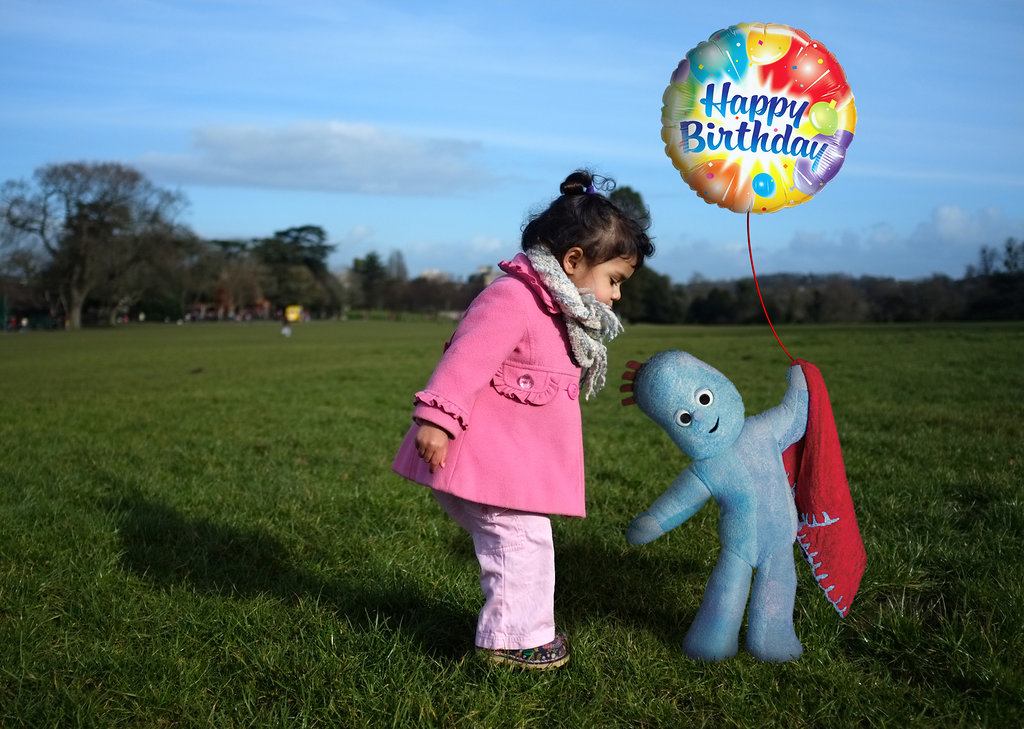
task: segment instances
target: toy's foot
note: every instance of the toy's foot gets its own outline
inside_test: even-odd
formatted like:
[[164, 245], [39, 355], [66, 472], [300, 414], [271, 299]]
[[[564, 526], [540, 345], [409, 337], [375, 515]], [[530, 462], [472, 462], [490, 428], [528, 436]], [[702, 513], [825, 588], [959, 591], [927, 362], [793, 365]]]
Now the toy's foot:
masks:
[[723, 548], [710, 577], [701, 604], [683, 642], [683, 651], [690, 658], [707, 661], [721, 661], [734, 656], [738, 649], [738, 636], [750, 589], [752, 567], [728, 549]]
[[682, 644], [683, 653], [691, 659], [701, 661], [722, 661], [733, 657], [738, 651], [738, 641], [736, 635], [722, 635], [696, 630], [691, 626]]
[[764, 561], [755, 576], [748, 620], [748, 630], [746, 640], [747, 650], [759, 660], [767, 662], [785, 662], [798, 659], [802, 653], [802, 646], [794, 631], [793, 614], [797, 582], [794, 566], [792, 545], [782, 545]]
[[802, 654], [802, 645], [790, 627], [790, 636], [774, 636], [768, 640], [758, 642], [749, 640], [748, 635], [747, 649], [754, 657], [761, 661], [775, 663], [794, 661], [800, 658]]

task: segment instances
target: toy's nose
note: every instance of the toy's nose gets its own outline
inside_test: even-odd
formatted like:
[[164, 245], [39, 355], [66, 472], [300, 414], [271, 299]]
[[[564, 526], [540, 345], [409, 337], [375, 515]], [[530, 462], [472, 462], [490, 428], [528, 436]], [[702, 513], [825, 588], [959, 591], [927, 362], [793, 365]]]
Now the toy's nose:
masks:
[[692, 417], [694, 421], [699, 422], [703, 420], [704, 416], [704, 410], [697, 409], [692, 413]]

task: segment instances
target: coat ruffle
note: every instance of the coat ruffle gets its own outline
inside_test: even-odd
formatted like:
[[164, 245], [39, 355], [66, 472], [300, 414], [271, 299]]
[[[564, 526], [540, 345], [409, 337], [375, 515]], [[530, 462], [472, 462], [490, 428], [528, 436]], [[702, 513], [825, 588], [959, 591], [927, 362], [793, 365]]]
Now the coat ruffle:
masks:
[[499, 367], [491, 383], [497, 391], [504, 396], [522, 403], [537, 405], [543, 405], [551, 401], [561, 388], [561, 378], [558, 374], [534, 368], [519, 366], [505, 362]]
[[426, 391], [420, 391], [415, 394], [414, 399], [416, 405], [424, 405], [439, 410], [454, 420], [464, 431], [468, 426], [468, 419], [463, 409], [449, 400], [437, 394]]

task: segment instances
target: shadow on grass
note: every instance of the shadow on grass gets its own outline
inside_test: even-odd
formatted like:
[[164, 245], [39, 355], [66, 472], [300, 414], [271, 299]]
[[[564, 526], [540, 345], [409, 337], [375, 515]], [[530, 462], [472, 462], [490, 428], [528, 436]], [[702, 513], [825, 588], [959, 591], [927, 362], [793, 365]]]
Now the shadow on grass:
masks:
[[558, 578], [556, 610], [575, 622], [587, 622], [596, 618], [634, 630], [647, 632], [673, 650], [677, 650], [694, 616], [710, 572], [707, 566], [660, 549], [632, 547], [617, 545], [577, 536], [555, 541]]
[[[374, 563], [373, 555], [351, 573], [333, 580], [312, 573], [287, 548], [268, 531], [259, 527], [238, 528], [203, 517], [188, 517], [162, 503], [134, 495], [117, 501], [113, 506], [119, 520], [123, 563], [130, 571], [161, 589], [184, 585], [207, 595], [244, 598], [265, 595], [293, 602], [313, 598], [366, 631], [390, 630], [410, 637], [422, 645], [424, 654], [440, 658], [456, 658], [471, 648], [477, 614], [438, 590], [429, 590], [413, 581], [382, 577], [394, 571]], [[628, 547], [579, 534], [556, 534], [557, 585], [556, 614], [570, 628], [600, 621], [647, 633], [675, 651], [695, 614], [711, 567], [666, 550]], [[460, 532], [448, 549], [475, 573], [476, 563], [469, 537]]]
[[475, 625], [475, 616], [456, 606], [443, 602], [443, 596], [427, 595], [415, 584], [387, 586], [375, 576], [370, 558], [355, 579], [325, 580], [304, 570], [273, 535], [257, 527], [243, 529], [219, 524], [206, 518], [189, 518], [161, 503], [137, 497], [118, 500], [113, 506], [121, 524], [119, 532], [123, 547], [122, 561], [130, 571], [162, 589], [188, 585], [203, 594], [240, 598], [269, 595], [287, 602], [313, 598], [348, 618], [353, 626], [362, 626], [369, 632], [381, 630], [381, 626], [408, 635], [423, 645], [424, 654], [447, 658], [465, 653]]

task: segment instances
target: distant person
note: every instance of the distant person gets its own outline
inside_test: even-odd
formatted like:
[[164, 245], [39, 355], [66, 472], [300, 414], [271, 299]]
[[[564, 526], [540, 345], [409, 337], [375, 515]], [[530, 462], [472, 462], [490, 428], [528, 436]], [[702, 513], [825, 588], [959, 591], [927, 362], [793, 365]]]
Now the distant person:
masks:
[[[522, 232], [522, 252], [499, 266], [506, 273], [478, 295], [467, 310], [424, 390], [415, 394], [414, 421], [393, 462], [394, 471], [429, 488], [448, 514], [472, 536], [481, 571], [480, 581], [485, 600], [477, 622], [476, 647], [487, 660], [534, 669], [558, 668], [570, 659], [565, 634], [556, 630], [554, 619], [555, 566], [550, 514], [585, 517], [583, 443], [579, 394], [588, 397], [605, 385], [607, 362], [605, 343], [622, 330], [610, 306], [620, 298], [620, 287], [654, 250], [645, 228], [597, 190], [591, 173], [577, 170], [560, 185], [561, 195], [528, 221]], [[600, 188], [613, 187], [612, 181], [602, 180]]]

